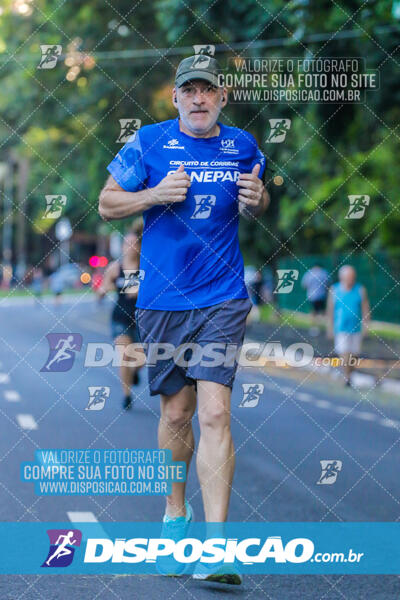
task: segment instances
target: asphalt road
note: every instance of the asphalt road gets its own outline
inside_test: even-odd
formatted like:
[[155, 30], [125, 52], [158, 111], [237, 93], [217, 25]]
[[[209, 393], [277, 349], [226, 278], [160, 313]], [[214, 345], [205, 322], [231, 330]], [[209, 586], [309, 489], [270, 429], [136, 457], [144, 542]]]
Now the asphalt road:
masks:
[[[84, 512], [99, 521], [159, 521], [163, 512], [163, 499], [156, 497], [35, 496], [32, 484], [19, 481], [20, 461], [33, 460], [34, 450], [41, 448], [157, 448], [158, 400], [149, 396], [143, 373], [134, 409], [127, 414], [122, 409], [117, 367], [84, 368], [85, 348], [88, 342], [109, 342], [108, 318], [109, 304], [99, 307], [89, 298], [71, 298], [67, 303], [55, 308], [51, 302], [41, 306], [21, 301], [14, 305], [0, 300], [0, 462], [1, 466], [0, 521], [77, 521]], [[344, 391], [330, 381], [323, 387], [314, 383], [306, 372], [296, 378], [282, 377], [255, 369], [240, 369], [237, 374], [232, 401], [232, 426], [236, 449], [236, 470], [231, 501], [230, 521], [396, 521], [400, 515], [400, 482], [397, 475], [400, 455], [400, 409], [371, 392]], [[300, 599], [398, 599], [400, 595], [400, 578], [393, 576], [248, 576], [240, 589], [194, 581], [189, 578], [169, 579], [158, 576], [13, 576], [0, 576], [0, 597], [5, 600], [107, 599], [210, 598], [222, 597], [283, 600]], [[44, 373], [40, 371], [48, 355], [47, 333], [81, 333], [84, 349], [77, 353], [73, 368], [65, 373]], [[103, 411], [86, 411], [88, 386], [110, 386], [111, 392]], [[320, 460], [342, 460], [342, 469], [334, 485], [316, 485], [321, 474]], [[262, 383], [264, 390], [257, 407], [240, 408], [243, 383]], [[204, 519], [197, 476], [192, 468], [188, 481], [188, 497], [194, 508], [197, 520]], [[195, 435], [198, 440], [198, 424], [195, 418]]]

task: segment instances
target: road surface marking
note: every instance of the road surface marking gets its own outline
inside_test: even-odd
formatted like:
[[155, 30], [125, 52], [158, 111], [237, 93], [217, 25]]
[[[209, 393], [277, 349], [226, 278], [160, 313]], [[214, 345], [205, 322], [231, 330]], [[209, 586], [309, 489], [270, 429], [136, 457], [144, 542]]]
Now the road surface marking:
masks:
[[296, 395], [299, 400], [307, 402], [313, 401], [313, 396], [310, 394], [302, 392], [298, 392]]
[[341, 414], [347, 414], [351, 411], [350, 407], [339, 405], [333, 405], [332, 408], [335, 411]]
[[38, 426], [34, 418], [31, 414], [16, 414], [16, 419], [20, 427], [24, 429], [30, 430], [34, 430], [38, 429]]
[[9, 383], [10, 381], [9, 375], [6, 373], [0, 373], [0, 383]]
[[109, 536], [103, 528], [99, 523], [94, 513], [87, 511], [67, 511], [67, 515], [69, 519], [73, 524], [90, 523], [96, 523], [96, 526], [92, 526], [86, 530], [86, 528], [81, 526], [79, 528], [82, 532], [83, 539], [88, 539], [90, 533], [90, 537], [109, 538]]
[[264, 385], [265, 388], [276, 391], [278, 386], [276, 385], [278, 384], [269, 383], [271, 382], [266, 382]]
[[354, 411], [353, 414], [356, 417], [365, 420], [371, 421], [376, 420], [376, 415], [375, 415], [372, 413], [367, 412], [363, 411]]
[[316, 400], [315, 405], [320, 408], [325, 409], [332, 408], [332, 403], [326, 400]]
[[400, 424], [398, 421], [393, 420], [386, 418], [379, 420], [379, 423], [384, 426], [387, 427], [395, 428], [399, 426]]
[[4, 397], [6, 401], [11, 402], [18, 402], [22, 399], [21, 398], [18, 392], [14, 390], [8, 390], [4, 391]]
[[293, 389], [286, 386], [279, 386], [279, 391], [285, 394], [292, 394], [294, 390]]

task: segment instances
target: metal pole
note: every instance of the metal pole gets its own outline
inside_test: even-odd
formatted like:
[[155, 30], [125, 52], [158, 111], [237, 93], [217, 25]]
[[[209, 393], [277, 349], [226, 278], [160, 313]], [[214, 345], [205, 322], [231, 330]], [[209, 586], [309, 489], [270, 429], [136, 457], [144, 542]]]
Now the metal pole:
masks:
[[2, 256], [3, 270], [2, 274], [3, 282], [8, 288], [12, 275], [12, 236], [13, 218], [12, 214], [13, 202], [13, 163], [9, 162], [4, 170], [3, 189], [3, 223]]

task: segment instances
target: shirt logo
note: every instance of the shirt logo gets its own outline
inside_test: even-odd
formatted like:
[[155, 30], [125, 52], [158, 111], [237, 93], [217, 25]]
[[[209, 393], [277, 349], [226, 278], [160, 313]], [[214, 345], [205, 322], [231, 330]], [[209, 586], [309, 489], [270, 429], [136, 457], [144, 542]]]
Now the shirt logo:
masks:
[[221, 143], [220, 152], [222, 152], [230, 154], [238, 154], [239, 150], [235, 147], [235, 139], [230, 138], [226, 138], [221, 140]]
[[206, 219], [210, 216], [212, 208], [216, 203], [216, 195], [195, 195], [194, 197], [196, 204], [195, 209], [190, 219]]
[[163, 145], [163, 148], [168, 149], [184, 149], [184, 146], [179, 145], [179, 141], [175, 138], [170, 140], [167, 142], [168, 143]]

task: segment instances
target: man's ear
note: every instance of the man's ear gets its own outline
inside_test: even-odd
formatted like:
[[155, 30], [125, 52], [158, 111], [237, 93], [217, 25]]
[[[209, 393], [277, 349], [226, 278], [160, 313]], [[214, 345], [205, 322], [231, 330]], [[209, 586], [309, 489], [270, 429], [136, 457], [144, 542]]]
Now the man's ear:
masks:
[[226, 106], [228, 99], [228, 93], [227, 88], [224, 87], [222, 91], [221, 104], [221, 106], [222, 108]]
[[175, 86], [172, 91], [172, 102], [175, 107], [177, 107], [177, 92]]

